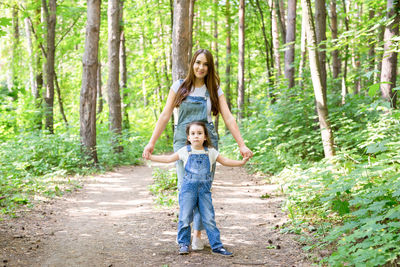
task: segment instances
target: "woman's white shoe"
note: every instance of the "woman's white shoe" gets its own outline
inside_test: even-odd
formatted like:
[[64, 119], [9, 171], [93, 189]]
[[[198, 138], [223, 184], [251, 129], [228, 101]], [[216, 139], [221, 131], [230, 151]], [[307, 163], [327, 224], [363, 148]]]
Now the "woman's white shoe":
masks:
[[192, 244], [191, 243], [192, 249], [193, 250], [202, 250], [204, 249], [204, 245], [203, 240], [199, 238], [193, 237]]

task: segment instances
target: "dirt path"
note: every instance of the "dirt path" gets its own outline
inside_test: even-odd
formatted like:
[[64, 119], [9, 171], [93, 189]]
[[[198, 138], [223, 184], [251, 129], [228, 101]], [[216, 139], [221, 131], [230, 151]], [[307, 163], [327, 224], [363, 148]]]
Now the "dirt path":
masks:
[[[292, 236], [281, 234], [275, 227], [285, 222], [287, 217], [281, 212], [280, 205], [283, 198], [274, 196], [276, 186], [267, 184], [260, 178], [247, 174], [244, 169], [218, 166], [213, 188], [213, 195], [217, 224], [221, 232], [222, 241], [236, 256], [227, 258], [210, 254], [209, 246], [202, 252], [193, 252], [186, 256], [179, 256], [175, 242], [177, 225], [175, 221], [177, 208], [156, 208], [146, 186], [152, 183], [151, 168], [145, 166], [121, 167], [113, 172], [87, 179], [82, 189], [38, 208], [16, 219], [0, 221], [0, 266], [150, 266], [311, 266], [299, 245], [293, 241]], [[273, 196], [267, 199], [260, 199], [266, 193]]]

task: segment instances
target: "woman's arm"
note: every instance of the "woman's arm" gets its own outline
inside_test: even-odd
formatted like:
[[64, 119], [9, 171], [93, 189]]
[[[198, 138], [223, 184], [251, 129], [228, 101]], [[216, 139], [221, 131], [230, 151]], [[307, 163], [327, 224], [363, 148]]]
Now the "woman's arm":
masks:
[[152, 162], [153, 161], [164, 163], [171, 163], [176, 161], [179, 160], [179, 156], [177, 152], [171, 155], [150, 155], [149, 158]]
[[167, 124], [170, 119], [173, 112], [174, 106], [174, 102], [176, 95], [176, 93], [172, 90], [170, 90], [167, 100], [166, 104], [157, 122], [152, 135], [149, 142], [145, 147], [143, 151], [142, 157], [146, 159], [149, 159], [149, 157], [153, 152], [155, 144], [158, 139], [164, 130]]
[[233, 167], [239, 167], [244, 165], [249, 159], [249, 157], [246, 157], [239, 161], [240, 160], [235, 160], [223, 157], [224, 156], [218, 155], [217, 159], [215, 160], [224, 166]]
[[235, 119], [230, 111], [225, 98], [224, 94], [222, 94], [219, 98], [220, 111], [223, 119], [226, 125], [239, 146], [240, 152], [243, 157], [246, 157], [251, 158], [253, 155], [253, 153], [245, 144], [240, 133], [240, 131]]

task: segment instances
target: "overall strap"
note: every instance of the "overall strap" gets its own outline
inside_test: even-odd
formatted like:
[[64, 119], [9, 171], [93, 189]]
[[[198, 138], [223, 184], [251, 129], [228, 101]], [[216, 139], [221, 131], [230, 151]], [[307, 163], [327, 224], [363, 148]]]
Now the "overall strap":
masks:
[[187, 152], [188, 150], [189, 156], [192, 152], [191, 145], [189, 144], [185, 147], [187, 147]]

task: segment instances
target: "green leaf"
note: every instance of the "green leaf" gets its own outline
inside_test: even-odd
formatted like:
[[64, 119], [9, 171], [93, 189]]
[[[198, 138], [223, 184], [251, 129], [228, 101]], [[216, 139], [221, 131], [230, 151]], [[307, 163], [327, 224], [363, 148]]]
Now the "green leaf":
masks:
[[333, 204], [332, 207], [334, 211], [338, 212], [341, 216], [350, 212], [349, 206], [349, 202], [347, 201], [335, 200], [331, 203]]
[[380, 87], [380, 83], [378, 83], [371, 85], [368, 89], [368, 94], [370, 97], [374, 97], [379, 89]]

